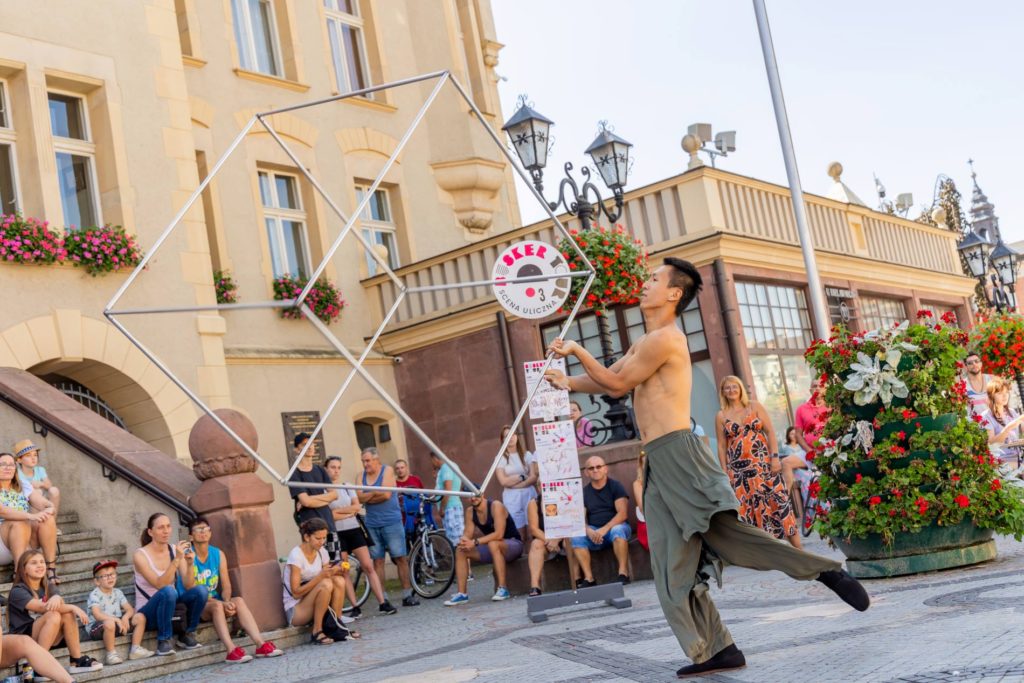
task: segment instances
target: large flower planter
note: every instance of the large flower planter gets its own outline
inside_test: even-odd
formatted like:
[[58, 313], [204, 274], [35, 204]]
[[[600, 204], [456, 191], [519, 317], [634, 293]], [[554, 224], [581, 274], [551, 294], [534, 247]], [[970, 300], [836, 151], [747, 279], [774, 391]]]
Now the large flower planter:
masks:
[[[868, 459], [853, 463], [844, 470], [834, 475], [837, 480], [848, 485], [855, 483], [857, 474], [862, 476], [876, 478], [879, 473], [880, 460]], [[907, 468], [912, 461], [931, 459], [942, 465], [952, 457], [949, 452], [941, 451], [911, 451], [903, 457], [891, 459], [886, 461], [891, 469], [895, 470]]]
[[833, 542], [847, 557], [846, 567], [850, 574], [858, 578], [877, 578], [910, 574], [974, 564], [996, 558], [996, 549], [992, 530], [979, 528], [969, 518], [957, 525], [945, 527], [934, 523], [915, 533], [898, 533], [891, 545], [886, 545], [880, 534], [870, 534], [866, 537], [849, 539], [833, 538]]
[[953, 426], [963, 417], [952, 412], [935, 416], [919, 416], [910, 420], [889, 422], [881, 425], [875, 432], [874, 438], [876, 442], [880, 441], [897, 432], [904, 431], [908, 434], [918, 432], [941, 431]]

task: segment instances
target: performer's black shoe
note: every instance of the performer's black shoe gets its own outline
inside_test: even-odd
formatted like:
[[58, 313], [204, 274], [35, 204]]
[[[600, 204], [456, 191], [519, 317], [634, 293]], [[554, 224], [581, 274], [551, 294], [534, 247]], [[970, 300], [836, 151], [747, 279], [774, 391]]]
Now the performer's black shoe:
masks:
[[746, 664], [744, 655], [735, 645], [731, 644], [704, 662], [685, 666], [677, 670], [677, 677], [682, 678], [706, 674], [721, 671], [743, 668]]
[[832, 590], [845, 602], [858, 611], [866, 611], [870, 605], [870, 598], [862, 584], [844, 570], [840, 569], [823, 572], [816, 579]]

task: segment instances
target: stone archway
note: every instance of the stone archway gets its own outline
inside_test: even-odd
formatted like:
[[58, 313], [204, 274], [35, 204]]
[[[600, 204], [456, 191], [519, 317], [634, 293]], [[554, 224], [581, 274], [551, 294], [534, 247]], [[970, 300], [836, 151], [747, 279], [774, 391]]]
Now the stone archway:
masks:
[[0, 366], [16, 367], [41, 377], [56, 374], [72, 379], [95, 393], [123, 419], [128, 430], [161, 451], [190, 463], [187, 444], [189, 432], [197, 417], [197, 412], [188, 397], [118, 331], [106, 322], [85, 316], [79, 310], [63, 309], [10, 326], [0, 334]]

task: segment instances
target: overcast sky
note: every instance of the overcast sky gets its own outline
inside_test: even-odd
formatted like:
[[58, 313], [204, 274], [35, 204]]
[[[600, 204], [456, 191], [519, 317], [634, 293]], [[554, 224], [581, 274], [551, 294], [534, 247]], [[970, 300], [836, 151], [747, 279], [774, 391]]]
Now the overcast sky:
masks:
[[[1024, 118], [1024, 9], [1020, 3], [985, 1], [884, 2], [861, 0], [857, 3], [768, 1], [768, 9], [804, 191], [824, 194], [831, 184], [825, 169], [835, 159], [845, 166], [843, 180], [871, 207], [878, 205], [871, 173], [877, 173], [892, 200], [901, 192], [913, 192], [912, 218], [931, 200], [937, 174], [953, 177], [968, 207], [972, 187], [967, 158], [974, 158], [979, 184], [994, 204], [1007, 241], [1024, 239], [1024, 194], [1019, 190]], [[564, 161], [583, 162], [583, 152], [596, 134], [598, 119], [609, 119], [618, 134], [634, 144], [635, 163], [628, 187], [633, 188], [684, 171], [687, 157], [678, 145], [690, 122], [710, 122], [718, 130], [737, 130], [737, 152], [718, 162], [721, 168], [785, 185], [786, 179], [751, 1], [747, 0], [640, 0], [492, 0], [499, 41], [505, 43], [496, 72], [508, 79], [500, 84], [505, 119], [515, 110], [517, 94], [527, 93], [537, 110], [556, 122], [546, 187], [555, 189]], [[543, 213], [520, 191], [524, 222], [538, 220]]]

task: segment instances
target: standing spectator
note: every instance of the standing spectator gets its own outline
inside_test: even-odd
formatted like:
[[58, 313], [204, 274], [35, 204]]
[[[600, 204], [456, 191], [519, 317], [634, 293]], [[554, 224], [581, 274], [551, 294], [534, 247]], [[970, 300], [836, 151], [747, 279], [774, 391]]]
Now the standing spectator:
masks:
[[56, 592], [56, 587], [47, 584], [47, 564], [42, 553], [35, 549], [25, 551], [19, 559], [8, 599], [10, 632], [19, 635], [29, 635], [45, 649], [49, 650], [63, 641], [69, 652], [69, 673], [82, 673], [95, 671], [103, 668], [103, 664], [81, 653], [78, 621], [84, 626], [89, 620], [82, 608], [66, 603]]
[[464, 532], [457, 546], [456, 561], [457, 591], [444, 605], [449, 606], [462, 605], [470, 600], [467, 592], [468, 572], [466, 558], [484, 563], [492, 563], [498, 587], [491, 601], [503, 601], [510, 597], [506, 584], [506, 565], [522, 555], [523, 543], [512, 517], [501, 501], [491, 501], [480, 495], [470, 498], [470, 507], [466, 509], [464, 519]]
[[583, 498], [586, 515], [586, 534], [571, 539], [574, 555], [581, 568], [583, 577], [577, 581], [577, 587], [595, 586], [591, 563], [591, 551], [611, 546], [618, 564], [618, 582], [628, 585], [628, 542], [631, 532], [627, 519], [628, 511], [628, 497], [623, 484], [607, 476], [607, 466], [601, 457], [593, 456], [587, 459], [584, 469], [589, 480], [583, 491]]
[[643, 496], [646, 456], [641, 448], [638, 458], [637, 474], [633, 484], [633, 491], [636, 508], [637, 524], [637, 536], [638, 540], [644, 549], [649, 551], [649, 545], [646, 519], [643, 512]]
[[528, 504], [527, 510], [528, 524], [531, 535], [531, 541], [528, 554], [528, 559], [530, 575], [530, 597], [542, 595], [541, 584], [541, 578], [544, 562], [556, 556], [560, 550], [564, 552], [565, 548], [565, 539], [547, 539], [544, 522], [545, 516], [542, 511], [540, 499], [534, 498]]
[[411, 474], [407, 461], [403, 459], [397, 459], [394, 465], [394, 471], [396, 479], [396, 485], [401, 488], [423, 488], [422, 480], [417, 476]]
[[1020, 425], [1024, 420], [1024, 415], [1018, 415], [1009, 406], [1011, 386], [1009, 381], [1000, 376], [990, 381], [986, 390], [988, 409], [983, 413], [981, 424], [988, 432], [988, 442], [995, 445], [999, 449], [1001, 461], [1020, 466], [1021, 450], [1020, 445], [1006, 446], [1007, 441], [1019, 441], [1021, 437]]
[[102, 640], [106, 649], [105, 664], [114, 665], [122, 663], [124, 659], [116, 652], [115, 639], [132, 631], [131, 645], [129, 651], [129, 660], [137, 660], [151, 657], [155, 654], [141, 646], [146, 628], [145, 616], [140, 613], [136, 613], [121, 590], [116, 587], [118, 563], [112, 559], [95, 563], [92, 570], [95, 587], [86, 600], [89, 619], [86, 630], [92, 640]]
[[0, 636], [0, 667], [6, 668], [13, 667], [23, 660], [28, 662], [36, 675], [36, 680], [41, 680], [45, 677], [57, 683], [75, 683], [75, 679], [67, 672], [47, 650], [43, 648], [28, 635], [13, 635], [9, 633]]
[[32, 522], [47, 518], [47, 513], [32, 511], [26, 491], [17, 475], [17, 463], [12, 453], [0, 453], [0, 523], [0, 565], [16, 564], [22, 553], [28, 548], [32, 534]]
[[816, 377], [811, 380], [810, 389], [811, 393], [807, 401], [799, 406], [795, 413], [794, 424], [796, 428], [796, 436], [798, 445], [807, 453], [812, 453], [823, 431], [828, 415], [829, 410], [824, 399], [825, 386], [823, 381]]
[[[348, 489], [339, 489], [339, 498], [330, 504], [342, 559], [345, 562], [350, 554], [355, 555], [378, 602], [380, 614], [391, 615], [397, 613], [397, 609], [390, 603], [371, 559], [366, 536], [358, 516], [364, 512], [355, 492]], [[341, 480], [342, 460], [337, 456], [330, 456], [325, 462], [326, 469], [333, 483], [348, 483]], [[350, 579], [347, 583], [352, 608], [349, 614], [352, 618], [360, 618], [362, 609], [355, 603], [354, 588]]]
[[[419, 512], [420, 494], [399, 494], [399, 500], [403, 524], [407, 538], [407, 547], [411, 547], [416, 521]], [[423, 489], [423, 483], [419, 477], [411, 474], [407, 461], [403, 459], [397, 459], [394, 465], [394, 471], [396, 479], [396, 486], [403, 488]], [[425, 516], [429, 523], [433, 524], [433, 512], [431, 504], [425, 503], [424, 508]]]
[[[536, 483], [539, 479], [539, 467], [533, 454], [525, 450], [517, 434], [512, 433], [506, 450], [496, 470], [496, 477], [503, 488], [502, 499], [504, 506], [512, 517], [521, 538], [525, 538], [527, 522], [526, 507], [530, 500], [537, 497]], [[504, 440], [512, 429], [507, 425], [501, 429], [501, 439]]]
[[[57, 575], [57, 542], [56, 515], [50, 502], [28, 482], [21, 481], [18, 475], [14, 455], [3, 452], [0, 456], [0, 517], [5, 521], [0, 526], [0, 533], [16, 564], [27, 547], [41, 547], [46, 561], [48, 583], [56, 586], [61, 583]], [[25, 526], [29, 532], [25, 538]], [[25, 522], [24, 527], [16, 522]], [[4, 527], [11, 525], [9, 530]]]
[[[263, 639], [256, 621], [243, 598], [234, 595], [224, 553], [218, 548], [210, 544], [212, 530], [208, 520], [202, 517], [197, 517], [189, 522], [189, 533], [194, 554], [193, 571], [195, 584], [206, 588], [209, 597], [200, 619], [212, 622], [218, 637], [227, 649], [226, 662], [230, 664], [248, 662], [253, 658], [241, 647], [235, 645], [231, 637], [231, 632], [244, 631], [256, 646], [254, 653], [259, 658], [280, 656], [284, 653], [271, 642]], [[234, 620], [233, 629], [228, 626], [229, 618]]]
[[[454, 495], [444, 495], [439, 502], [442, 525], [446, 536], [456, 547], [464, 531], [464, 509], [462, 497]], [[430, 457], [431, 463], [436, 475], [435, 488], [450, 491], [461, 491], [462, 483], [452, 466], [442, 461], [436, 453], [431, 452]], [[467, 558], [466, 563], [468, 580], [474, 580], [471, 568], [471, 560]]]
[[[397, 568], [404, 595], [402, 602], [403, 606], [415, 606], [420, 603], [411, 589], [405, 531], [401, 516], [397, 494], [389, 491], [357, 492], [358, 501], [366, 507], [365, 521], [369, 535], [373, 543], [370, 552], [377, 575], [384, 578], [384, 562], [386, 554], [390, 555]], [[396, 481], [392, 468], [382, 464], [376, 447], [368, 447], [361, 452], [361, 460], [364, 470], [362, 477], [363, 485], [395, 487]]]
[[[338, 491], [317, 485], [332, 483], [325, 469], [314, 462], [318, 445], [313, 441], [291, 477], [290, 481], [311, 484], [306, 488], [291, 488], [291, 495], [294, 501], [296, 513], [295, 520], [298, 525], [313, 518], [322, 519], [329, 529], [325, 547], [331, 560], [337, 559], [337, 550], [333, 531], [335, 522], [329, 504], [338, 498]], [[293, 440], [296, 457], [310, 438], [309, 434], [303, 432], [296, 435]]]
[[[333, 644], [334, 640], [323, 633], [323, 624], [329, 606], [337, 616], [342, 614], [346, 590], [341, 566], [331, 563], [324, 548], [328, 530], [326, 523], [317, 516], [303, 522], [299, 529], [302, 541], [290, 551], [283, 574], [283, 601], [287, 622], [294, 626], [305, 626], [312, 623], [311, 642], [320, 645]], [[350, 630], [351, 637], [358, 638], [360, 634]]]
[[208, 598], [207, 588], [195, 584], [195, 575], [192, 566], [195, 557], [188, 540], [180, 540], [176, 546], [169, 544], [173, 529], [169, 516], [156, 512], [149, 517], [140, 539], [141, 546], [133, 555], [136, 610], [145, 616], [147, 630], [157, 630], [157, 657], [175, 654], [172, 643], [174, 613], [176, 604], [181, 603], [186, 607], [186, 622], [183, 635], [178, 638], [178, 645], [187, 650], [200, 648], [195, 634]]
[[964, 367], [966, 371], [964, 378], [967, 384], [968, 416], [983, 415], [988, 407], [988, 400], [987, 388], [994, 376], [983, 373], [981, 358], [977, 352], [969, 352], [964, 361]]
[[589, 447], [594, 446], [596, 430], [590, 421], [585, 417], [583, 417], [581, 405], [576, 401], [570, 401], [570, 416], [574, 424], [577, 443], [577, 447]]
[[786, 430], [785, 441], [779, 449], [784, 484], [787, 492], [792, 491], [795, 470], [808, 468], [804, 450], [800, 445], [798, 439], [799, 430], [795, 426], [791, 426]]
[[32, 485], [33, 489], [40, 491], [49, 501], [53, 505], [55, 516], [59, 510], [60, 492], [58, 488], [52, 484], [45, 467], [38, 464], [40, 451], [31, 440], [26, 439], [14, 444], [14, 454], [19, 466], [19, 477]]
[[723, 469], [728, 475], [740, 503], [738, 514], [740, 520], [761, 529], [777, 538], [786, 539], [796, 548], [802, 547], [791, 501], [782, 479], [775, 433], [767, 413], [759, 403], [750, 400], [739, 378], [730, 374], [721, 381], [719, 391], [721, 408], [716, 417], [716, 428], [721, 436], [718, 442], [718, 456]]

